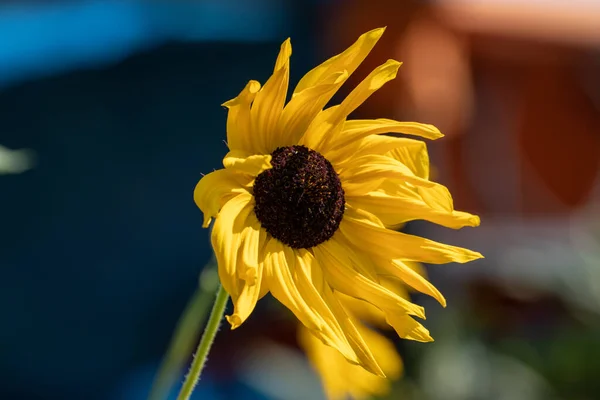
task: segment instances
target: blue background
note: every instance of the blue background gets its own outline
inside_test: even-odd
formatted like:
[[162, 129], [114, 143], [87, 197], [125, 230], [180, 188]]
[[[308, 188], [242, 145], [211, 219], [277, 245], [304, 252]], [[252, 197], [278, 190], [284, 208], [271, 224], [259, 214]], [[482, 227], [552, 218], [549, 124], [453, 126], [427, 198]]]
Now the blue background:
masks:
[[[36, 150], [36, 168], [21, 175], [0, 175], [0, 272], [0, 399], [144, 399], [177, 320], [196, 285], [199, 272], [211, 255], [207, 232], [201, 228], [201, 214], [192, 201], [193, 188], [203, 173], [219, 168], [224, 151], [226, 111], [219, 104], [236, 95], [248, 79], [266, 81], [281, 43], [289, 35], [294, 37], [294, 71], [301, 71], [313, 64], [312, 37], [300, 27], [310, 25], [310, 3], [266, 1], [127, 1], [119, 0], [0, 5], [0, 144], [12, 148], [30, 148]], [[226, 380], [220, 387], [208, 380], [201, 385], [199, 398], [242, 398]]]

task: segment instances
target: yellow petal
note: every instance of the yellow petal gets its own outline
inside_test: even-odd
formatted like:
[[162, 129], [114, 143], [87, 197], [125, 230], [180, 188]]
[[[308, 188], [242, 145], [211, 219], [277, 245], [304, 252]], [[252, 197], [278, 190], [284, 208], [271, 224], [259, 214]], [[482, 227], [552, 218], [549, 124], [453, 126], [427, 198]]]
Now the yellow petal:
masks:
[[[408, 292], [408, 287], [405, 283], [398, 279], [387, 274], [385, 275], [379, 275], [380, 284], [385, 287], [399, 296], [408, 300], [411, 300]], [[379, 269], [375, 268], [376, 272]]]
[[203, 227], [208, 227], [212, 218], [216, 216], [226, 202], [236, 195], [243, 193], [248, 193], [243, 184], [246, 183], [242, 177], [238, 177], [225, 169], [221, 169], [210, 173], [204, 176], [197, 184], [194, 191], [194, 200], [196, 204], [204, 214], [204, 218]]
[[358, 330], [374, 356], [375, 359], [381, 367], [387, 378], [391, 380], [399, 378], [402, 372], [402, 362], [394, 343], [374, 330], [368, 328], [363, 323], [355, 322]]
[[451, 262], [464, 263], [484, 257], [479, 253], [466, 249], [440, 243], [420, 237], [386, 229], [383, 224], [374, 222], [373, 215], [365, 211], [347, 207], [339, 229], [350, 242], [359, 249], [375, 256], [382, 255], [390, 259], [400, 259], [435, 264], [441, 264]]
[[257, 269], [256, 282], [254, 286], [246, 282], [241, 285], [240, 295], [233, 298], [232, 296], [232, 300], [234, 307], [234, 313], [226, 318], [231, 327], [232, 330], [237, 328], [244, 322], [245, 322], [255, 308], [257, 302], [260, 297], [261, 282], [263, 277], [263, 268], [262, 265]]
[[230, 150], [239, 150], [251, 154], [255, 154], [251, 132], [250, 115], [250, 106], [256, 95], [260, 89], [260, 83], [256, 81], [251, 80], [237, 97], [224, 103], [223, 106], [228, 107], [227, 128], [227, 143]]
[[289, 60], [292, 54], [291, 39], [287, 38], [280, 47], [280, 51], [276, 60], [275, 66], [273, 71], [274, 73], [284, 68], [289, 68]]
[[243, 244], [242, 251], [242, 262], [238, 262], [238, 275], [242, 282], [238, 281], [241, 287], [239, 296], [232, 296], [232, 300], [234, 307], [234, 313], [230, 316], [226, 317], [232, 329], [239, 327], [249, 316], [254, 309], [258, 300], [265, 291], [261, 291], [264, 265], [263, 262], [264, 257], [262, 250], [266, 242], [267, 235], [265, 230], [260, 228], [260, 224], [253, 212], [250, 212], [246, 221], [246, 226], [243, 230], [241, 235]]
[[336, 105], [326, 109], [317, 114], [304, 133], [298, 143], [314, 150], [315, 150], [324, 155], [328, 153], [328, 149], [324, 147], [325, 143], [323, 139], [325, 135], [334, 135], [341, 131], [343, 126], [338, 117], [337, 113], [340, 106]]
[[421, 276], [425, 278], [427, 278], [427, 272], [423, 264], [419, 263], [420, 262], [409, 261], [403, 260], [403, 263], [409, 268], [414, 271]]
[[299, 346], [304, 350], [310, 363], [319, 375], [321, 379], [324, 391], [328, 400], [345, 400], [350, 389], [348, 383], [354, 381], [343, 369], [353, 366], [356, 368], [361, 368], [351, 364], [334, 349], [325, 345], [318, 339], [307, 329], [299, 324], [297, 338]]
[[352, 163], [356, 158], [371, 154], [387, 156], [399, 161], [407, 167], [415, 175], [420, 178], [429, 180], [429, 159], [426, 145], [423, 141], [405, 138], [382, 135], [372, 135], [333, 150], [329, 150], [323, 155], [341, 170], [349, 163]]
[[475, 227], [480, 225], [480, 217], [465, 212], [453, 210], [453, 201], [450, 193], [446, 187], [442, 185], [437, 185], [429, 188], [418, 187], [416, 190], [425, 203], [434, 210], [444, 210], [448, 213], [437, 217], [437, 220], [427, 219], [433, 222], [452, 228], [459, 228], [465, 226]]
[[344, 248], [350, 251], [349, 255], [352, 263], [352, 267], [361, 275], [374, 282], [380, 282], [375, 269], [373, 261], [369, 255], [363, 252], [355, 252], [351, 250], [353, 246], [343, 235], [339, 234], [335, 236], [335, 243], [331, 245], [339, 249]]
[[415, 135], [430, 139], [437, 139], [443, 136], [439, 130], [433, 125], [425, 124], [414, 122], [403, 122], [387, 119], [377, 119], [373, 120], [351, 120], [345, 121], [341, 132], [336, 138], [335, 144], [331, 144], [334, 149], [348, 145], [348, 144], [372, 135], [378, 135], [388, 133], [401, 133]]
[[253, 205], [252, 196], [248, 193], [242, 193], [227, 202], [223, 207], [215, 220], [211, 236], [211, 240], [212, 244], [218, 264], [218, 270], [221, 283], [227, 292], [233, 297], [239, 296], [240, 290], [240, 284], [237, 271], [238, 269], [238, 250], [242, 243], [242, 232], [246, 224], [248, 215], [252, 212]]
[[369, 324], [379, 327], [383, 327], [387, 326], [385, 319], [385, 314], [379, 309], [366, 301], [349, 296], [339, 292], [336, 292], [336, 296], [348, 313]]
[[346, 70], [349, 75], [353, 73], [370, 52], [384, 32], [386, 28], [377, 28], [366, 33], [360, 36], [355, 43], [345, 50], [344, 52], [333, 57], [309, 71], [299, 82], [294, 91], [294, 96], [308, 88], [318, 84], [332, 74], [341, 72]]
[[279, 124], [278, 133], [274, 138], [274, 147], [287, 146], [297, 144], [310, 124], [335, 93], [348, 76], [347, 70], [331, 74], [322, 81], [317, 84], [306, 89], [294, 96], [284, 108]]
[[242, 236], [243, 246], [241, 250], [242, 254], [242, 262], [240, 266], [238, 274], [239, 278], [245, 281], [250, 285], [255, 285], [257, 278], [257, 272], [262, 261], [263, 257], [263, 249], [266, 244], [267, 238], [267, 232], [263, 229], [254, 212], [250, 212], [247, 218], [245, 227], [242, 232]]
[[256, 96], [252, 105], [251, 112], [251, 117], [253, 137], [256, 146], [260, 153], [265, 154], [269, 154], [275, 149], [272, 145], [272, 141], [277, 133], [277, 129], [284, 105], [286, 99], [289, 79], [289, 58], [291, 54], [291, 44], [288, 38], [282, 45], [276, 63], [274, 72]]
[[338, 111], [340, 117], [344, 118], [357, 108], [375, 92], [379, 89], [386, 83], [395, 78], [398, 70], [402, 63], [395, 60], [389, 59], [383, 64], [373, 70], [342, 102]]
[[393, 158], [386, 156], [372, 154], [359, 157], [346, 164], [344, 169], [338, 171], [345, 192], [350, 196], [359, 196], [373, 191], [387, 179], [396, 179], [410, 183], [416, 186], [433, 187], [435, 184], [427, 180], [414, 175], [412, 171], [402, 163]]
[[312, 281], [309, 277], [307, 269], [315, 267], [307, 264], [306, 252], [300, 257], [291, 249], [275, 239], [271, 238], [267, 243], [265, 250], [265, 264], [269, 288], [274, 297], [292, 311], [297, 318], [321, 340], [326, 344], [335, 348], [347, 358], [358, 362], [357, 357], [347, 340], [338, 322]]
[[[330, 287], [325, 281], [323, 270], [314, 255], [309, 251], [303, 249], [298, 250], [299, 260], [299, 265], [303, 265], [302, 270], [310, 271], [309, 278], [322, 297], [333, 314], [336, 320], [340, 325], [354, 352], [353, 354], [357, 359], [347, 359], [352, 363], [358, 362], [362, 367], [374, 374], [381, 376], [384, 374], [358, 330], [359, 326], [353, 320], [352, 316], [348, 314], [341, 304], [338, 296], [336, 296]], [[308, 269], [309, 265], [313, 267]], [[393, 370], [389, 371], [393, 374]]]
[[388, 313], [386, 317], [387, 322], [393, 327], [396, 332], [401, 338], [423, 342], [430, 342], [434, 340], [430, 335], [428, 330], [419, 323], [409, 316], [400, 314]]
[[348, 389], [346, 382], [347, 374], [343, 372], [345, 367], [353, 366], [334, 349], [325, 345], [310, 332], [310, 331], [300, 324], [298, 328], [297, 338], [299, 346], [303, 349], [307, 356], [308, 360], [315, 370], [320, 376], [327, 400], [345, 400]]
[[249, 155], [240, 151], [231, 151], [223, 158], [223, 164], [225, 168], [231, 171], [246, 174], [250, 176], [255, 177], [265, 170], [272, 168], [271, 161], [271, 155]]
[[430, 282], [411, 268], [404, 262], [398, 259], [392, 260], [382, 257], [374, 257], [375, 261], [380, 273], [383, 275], [391, 275], [402, 281], [414, 289], [420, 292], [431, 296], [434, 298], [444, 307], [446, 306], [446, 300], [439, 290]]
[[323, 153], [330, 147], [335, 145], [337, 139], [341, 133], [332, 134], [334, 128], [343, 123], [346, 117], [357, 108], [369, 97], [386, 83], [395, 78], [401, 63], [394, 60], [388, 60], [387, 62], [378, 67], [365, 78], [343, 101], [335, 110], [325, 123], [321, 124], [312, 123], [307, 130], [302, 140], [307, 146]]
[[324, 345], [305, 329], [300, 328], [298, 332], [298, 340], [300, 345], [306, 352], [309, 360], [320, 376], [328, 399], [333, 400], [346, 400], [349, 396], [354, 399], [365, 399], [374, 396], [383, 396], [389, 392], [392, 380], [398, 378], [402, 371], [402, 362], [393, 343], [382, 335], [367, 328], [362, 324], [358, 323], [357, 328], [387, 377], [383, 378], [369, 372], [362, 367], [349, 363], [333, 349]]
[[379, 365], [365, 341], [356, 326], [351, 317], [347, 314], [329, 286], [326, 286], [323, 292], [323, 295], [329, 306], [336, 316], [337, 319], [340, 323], [352, 347], [358, 358], [358, 363], [352, 362], [361, 366], [371, 373], [383, 378], [386, 377], [384, 372]]
[[373, 281], [356, 271], [355, 266], [357, 264], [353, 259], [355, 256], [352, 250], [341, 245], [333, 238], [313, 248], [316, 257], [321, 260], [325, 274], [327, 280], [335, 290], [353, 297], [365, 300], [377, 307], [383, 310], [389, 310], [400, 313], [406, 313], [424, 318], [425, 316], [423, 308], [412, 303], [398, 296], [378, 283]]
[[477, 216], [453, 210], [450, 194], [441, 184], [430, 188], [410, 188], [405, 185], [394, 185], [395, 193], [389, 193], [382, 191], [375, 191], [359, 196], [347, 196], [346, 201], [355, 208], [364, 210], [375, 215], [388, 227], [396, 227], [404, 223], [415, 220], [426, 220], [450, 228], [457, 229], [467, 226], [478, 226], [480, 221]]
[[425, 142], [404, 138], [395, 138], [397, 146], [396, 146], [385, 154], [386, 155], [399, 161], [405, 165], [418, 177], [428, 180], [429, 178], [429, 158]]

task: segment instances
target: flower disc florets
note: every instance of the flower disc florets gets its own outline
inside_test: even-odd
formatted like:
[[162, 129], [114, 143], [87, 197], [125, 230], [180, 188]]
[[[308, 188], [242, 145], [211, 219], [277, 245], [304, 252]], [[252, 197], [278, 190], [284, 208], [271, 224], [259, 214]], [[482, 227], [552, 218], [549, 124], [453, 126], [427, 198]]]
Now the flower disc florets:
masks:
[[309, 248], [329, 240], [338, 228], [343, 216], [345, 203], [344, 192], [339, 178], [330, 162], [319, 153], [304, 146], [278, 147], [272, 154], [272, 168], [259, 174], [254, 182], [255, 213], [263, 228], [276, 239], [293, 248]]

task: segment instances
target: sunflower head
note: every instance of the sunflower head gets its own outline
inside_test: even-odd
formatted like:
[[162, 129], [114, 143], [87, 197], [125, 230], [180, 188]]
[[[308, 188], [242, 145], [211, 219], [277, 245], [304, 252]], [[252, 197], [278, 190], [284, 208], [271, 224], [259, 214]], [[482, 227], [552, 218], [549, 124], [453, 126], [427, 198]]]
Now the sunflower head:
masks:
[[227, 129], [228, 152], [223, 159], [224, 168], [206, 175], [199, 181], [194, 193], [196, 203], [203, 213], [205, 228], [215, 218], [211, 239], [218, 263], [220, 280], [234, 302], [234, 313], [227, 317], [233, 329], [240, 326], [250, 315], [259, 299], [269, 292], [289, 309], [317, 341], [336, 350], [347, 360], [378, 376], [386, 375], [364, 338], [364, 333], [340, 302], [340, 295], [364, 301], [379, 310], [385, 322], [404, 338], [422, 341], [432, 341], [428, 331], [412, 317], [425, 318], [424, 310], [403, 297], [397, 290], [382, 283], [383, 278], [394, 277], [410, 287], [434, 297], [444, 305], [445, 299], [434, 286], [409, 266], [416, 261], [431, 263], [467, 262], [481, 257], [480, 253], [397, 232], [393, 228], [412, 220], [421, 219], [452, 228], [479, 225], [478, 217], [454, 210], [451, 196], [445, 187], [429, 180], [429, 164], [424, 142], [386, 135], [399, 132], [435, 140], [443, 135], [432, 125], [386, 119], [366, 120], [347, 120], [348, 116], [373, 93], [396, 76], [400, 63], [391, 59], [375, 69], [338, 105], [325, 108], [334, 94], [366, 57], [383, 33], [383, 28], [365, 33], [349, 48], [309, 71], [300, 81], [286, 105], [291, 47], [289, 39], [282, 44], [272, 75], [262, 87], [257, 81], [250, 81], [237, 97], [223, 104], [228, 108]]

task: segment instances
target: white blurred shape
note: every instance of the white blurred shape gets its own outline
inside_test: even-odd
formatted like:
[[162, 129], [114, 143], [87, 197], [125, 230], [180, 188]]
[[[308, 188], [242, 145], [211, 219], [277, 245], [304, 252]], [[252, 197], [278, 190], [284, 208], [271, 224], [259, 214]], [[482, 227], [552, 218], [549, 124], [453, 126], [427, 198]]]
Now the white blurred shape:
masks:
[[35, 153], [29, 149], [24, 149], [12, 150], [4, 146], [0, 145], [0, 175], [7, 174], [20, 174], [34, 167], [35, 161]]
[[273, 342], [262, 341], [252, 346], [252, 350], [239, 362], [239, 375], [242, 381], [273, 400], [325, 400], [321, 383], [319, 379], [308, 363], [306, 358], [300, 353], [279, 345]]
[[550, 398], [554, 398], [549, 385], [538, 373], [516, 359], [492, 352], [476, 340], [468, 341], [449, 338], [431, 345], [423, 360], [421, 371], [421, 385], [431, 400], [455, 400], [476, 399], [499, 400], [544, 400]]
[[489, 386], [490, 374], [488, 361], [486, 357], [485, 348], [477, 344], [462, 344], [440, 343], [435, 350], [428, 352], [422, 364], [422, 375], [424, 382], [422, 386], [430, 398], [434, 400], [461, 400], [474, 397], [484, 398], [485, 388]]

